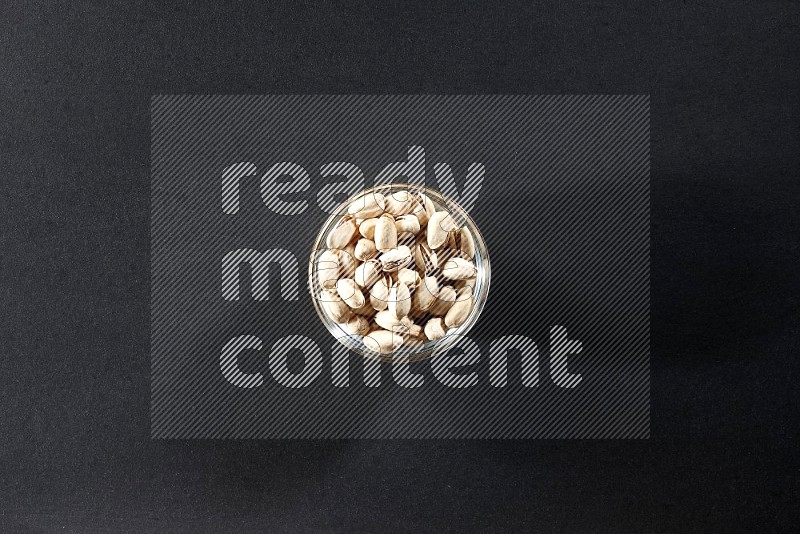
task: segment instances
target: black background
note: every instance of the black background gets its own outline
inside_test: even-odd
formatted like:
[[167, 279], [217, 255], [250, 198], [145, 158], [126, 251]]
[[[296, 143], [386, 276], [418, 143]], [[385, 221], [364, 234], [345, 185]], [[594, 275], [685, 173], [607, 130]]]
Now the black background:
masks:
[[[800, 3], [743, 1], [694, 5], [679, 2], [555, 3], [474, 4], [339, 3], [235, 4], [223, 2], [155, 8], [133, 2], [111, 8], [84, 2], [53, 6], [22, 2], [0, 6], [0, 133], [2, 310], [0, 317], [2, 428], [0, 432], [0, 527], [10, 532], [205, 531], [600, 531], [637, 532], [780, 531], [795, 528], [798, 487], [797, 430], [798, 266], [798, 166]], [[650, 441], [153, 441], [149, 437], [149, 101], [157, 93], [650, 93], [652, 154], [652, 404]]]

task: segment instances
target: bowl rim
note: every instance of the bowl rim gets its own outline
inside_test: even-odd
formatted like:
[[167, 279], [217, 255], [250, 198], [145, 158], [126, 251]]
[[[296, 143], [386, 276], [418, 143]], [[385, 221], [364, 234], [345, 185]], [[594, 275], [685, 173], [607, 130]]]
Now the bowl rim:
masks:
[[[370, 359], [391, 363], [419, 361], [430, 358], [438, 353], [445, 353], [456, 345], [472, 328], [477, 321], [488, 299], [491, 277], [491, 265], [488, 250], [482, 235], [474, 221], [460, 204], [437, 189], [425, 185], [402, 183], [377, 184], [360, 190], [339, 204], [323, 224], [314, 241], [310, 250], [308, 271], [308, 287], [313, 305], [322, 323], [338, 342], [348, 350]], [[384, 193], [384, 190], [422, 193], [429, 196], [440, 205], [445, 207], [469, 228], [476, 246], [476, 257], [480, 256], [480, 265], [474, 294], [475, 302], [468, 318], [461, 326], [451, 330], [440, 340], [424, 342], [421, 348], [403, 347], [388, 355], [381, 354], [367, 349], [361, 340], [362, 336], [357, 336], [345, 332], [341, 325], [329, 318], [320, 305], [314, 285], [315, 260], [320, 251], [327, 250], [327, 246], [321, 246], [334, 224], [338, 222], [351, 202], [365, 195], [376, 192]], [[338, 329], [338, 335], [334, 334], [334, 329]]]

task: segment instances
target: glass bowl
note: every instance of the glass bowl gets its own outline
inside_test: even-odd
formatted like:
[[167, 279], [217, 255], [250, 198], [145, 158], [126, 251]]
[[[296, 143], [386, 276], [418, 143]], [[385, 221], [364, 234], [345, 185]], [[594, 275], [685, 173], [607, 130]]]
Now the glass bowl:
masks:
[[[309, 265], [309, 288], [317, 314], [330, 333], [346, 348], [366, 357], [387, 361], [396, 361], [400, 358], [417, 361], [448, 350], [475, 325], [484, 307], [490, 286], [490, 262], [484, 239], [472, 219], [455, 201], [430, 188], [411, 184], [387, 184], [364, 189], [340, 204], [323, 225], [313, 245]], [[401, 274], [415, 307], [412, 314], [403, 319], [405, 326], [392, 327], [391, 344], [402, 343], [398, 348], [388, 353], [374, 348], [380, 335], [372, 336], [373, 330], [388, 330], [375, 324], [377, 312], [371, 305], [371, 297], [379, 308], [384, 306], [371, 292], [379, 293], [382, 288], [368, 289], [373, 285], [358, 276], [356, 269], [371, 259], [372, 266], [362, 266], [362, 275], [378, 263], [379, 277], [386, 277], [382, 283], [393, 284], [397, 294], [406, 294], [398, 288], [398, 271], [393, 271], [395, 264], [380, 252], [370, 258], [371, 243], [364, 243], [356, 249], [359, 240], [370, 234], [366, 220], [380, 218], [376, 211], [397, 212], [398, 204], [407, 205], [408, 193], [414, 198], [412, 210], [418, 217], [402, 219], [407, 223], [422, 220], [419, 233], [402, 232], [409, 226], [400, 226], [398, 233], [396, 251], [403, 251], [401, 257], [406, 258], [404, 245], [412, 251], [412, 258], [406, 268], [417, 272], [418, 278], [406, 271]], [[447, 223], [438, 224], [442, 231], [432, 230], [439, 238], [432, 243], [437, 245], [446, 231], [446, 244], [432, 249], [428, 246], [426, 218], [430, 219], [432, 210], [449, 212], [451, 219], [440, 215]], [[421, 294], [419, 302], [434, 301], [427, 312], [416, 309], [415, 292], [429, 288], [433, 294], [438, 289], [442, 298]], [[441, 338], [441, 330], [431, 327], [431, 340], [423, 333], [428, 321], [437, 318], [436, 325], [453, 324]], [[471, 299], [472, 304], [464, 320], [464, 310], [469, 305], [462, 305], [451, 322], [445, 311], [462, 301]], [[402, 313], [400, 301], [406, 300], [393, 294], [395, 313], [380, 315], [383, 323]], [[453, 280], [452, 276], [461, 277], [471, 273], [471, 266], [456, 272], [453, 268], [466, 266], [473, 247], [474, 278]], [[365, 210], [351, 215], [348, 211], [357, 200]], [[353, 297], [346, 307], [341, 302], [344, 296]], [[347, 226], [335, 236], [330, 235], [340, 226]], [[352, 229], [352, 224], [356, 225], [355, 235], [347, 241]], [[375, 206], [374, 199], [385, 199], [381, 206]], [[364, 300], [365, 304], [357, 309], [349, 308]], [[342, 247], [327, 254], [330, 246]], [[415, 326], [407, 329], [409, 318]], [[452, 286], [453, 290], [443, 290], [444, 285]], [[369, 327], [360, 319], [355, 316], [364, 317]], [[435, 252], [434, 258], [430, 258], [428, 252]], [[331, 266], [337, 275], [331, 277]], [[373, 200], [365, 205], [364, 198]], [[331, 314], [331, 306], [337, 310]]]

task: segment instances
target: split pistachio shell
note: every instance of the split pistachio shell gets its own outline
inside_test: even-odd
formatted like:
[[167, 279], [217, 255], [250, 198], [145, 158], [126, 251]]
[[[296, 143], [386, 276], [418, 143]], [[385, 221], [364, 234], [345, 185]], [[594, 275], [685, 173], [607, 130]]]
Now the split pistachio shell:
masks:
[[471, 233], [467, 227], [461, 227], [460, 229], [454, 230], [453, 234], [454, 242], [454, 247], [460, 254], [464, 258], [468, 260], [473, 260], [475, 253], [475, 244]]
[[411, 309], [411, 296], [408, 287], [402, 282], [398, 282], [390, 290], [388, 302], [388, 310], [394, 313], [398, 319], [407, 316]]
[[399, 348], [404, 343], [404, 337], [400, 334], [385, 330], [373, 330], [362, 338], [364, 344], [368, 349], [381, 354], [390, 354]]
[[446, 334], [446, 329], [442, 318], [438, 317], [433, 318], [429, 319], [424, 328], [424, 333], [426, 338], [433, 341], [443, 338]]
[[374, 242], [369, 239], [363, 238], [358, 240], [355, 246], [354, 253], [355, 258], [360, 261], [365, 261], [374, 258], [377, 254], [377, 249]]
[[335, 249], [343, 249], [352, 241], [356, 234], [357, 228], [354, 219], [349, 217], [346, 217], [340, 221], [338, 225], [334, 228], [328, 236], [326, 241], [328, 248]]
[[336, 285], [336, 289], [339, 296], [350, 308], [356, 309], [362, 307], [365, 303], [365, 297], [358, 286], [353, 279], [348, 278], [344, 278], [337, 281]]
[[353, 201], [348, 208], [348, 213], [355, 217], [365, 219], [379, 216], [385, 211], [386, 201], [384, 197], [381, 193], [373, 192], [360, 197]]
[[429, 218], [427, 229], [427, 242], [431, 249], [438, 249], [447, 243], [449, 236], [449, 232], [456, 226], [454, 221], [448, 212], [440, 211], [442, 212], [436, 212]]
[[357, 264], [357, 262], [354, 256], [355, 249], [355, 245], [351, 243], [343, 250], [338, 254], [339, 264], [339, 276], [344, 277], [353, 278]]
[[412, 254], [410, 248], [404, 245], [402, 245], [396, 248], [388, 250], [379, 256], [380, 263], [383, 270], [389, 272], [395, 272], [407, 266], [412, 260]]
[[393, 249], [397, 247], [397, 231], [394, 218], [390, 215], [384, 213], [378, 220], [375, 228], [374, 241], [378, 250], [384, 252]]
[[469, 298], [455, 302], [450, 308], [447, 313], [444, 320], [445, 324], [448, 328], [460, 327], [466, 320], [468, 318], [472, 308], [473, 300], [471, 296]]
[[453, 280], [462, 280], [472, 278], [476, 276], [477, 270], [474, 264], [470, 261], [460, 257], [454, 257], [446, 261], [441, 270], [442, 275], [447, 278]]
[[438, 267], [438, 261], [436, 252], [432, 251], [426, 241], [420, 241], [415, 245], [414, 254], [415, 264], [418, 270], [425, 274], [429, 273]]
[[477, 277], [467, 278], [468, 279], [457, 280], [454, 285], [457, 290], [465, 287], [469, 287], [474, 290], [477, 281]]

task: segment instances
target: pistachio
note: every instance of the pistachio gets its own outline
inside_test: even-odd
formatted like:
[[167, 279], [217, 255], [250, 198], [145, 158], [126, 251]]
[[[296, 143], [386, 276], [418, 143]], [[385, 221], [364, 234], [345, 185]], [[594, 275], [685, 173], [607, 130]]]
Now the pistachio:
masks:
[[415, 264], [418, 270], [419, 270], [424, 274], [430, 273], [438, 267], [438, 261], [436, 252], [432, 251], [426, 241], [422, 240], [415, 245], [414, 254]]
[[348, 333], [352, 335], [362, 336], [366, 335], [369, 331], [369, 321], [365, 317], [358, 315], [354, 315], [344, 324], [344, 330]]
[[430, 218], [436, 212], [435, 206], [428, 196], [423, 193], [419, 192], [414, 195], [414, 198], [416, 203], [412, 212], [418, 219], [422, 226], [426, 226]]
[[367, 288], [374, 284], [378, 277], [380, 270], [380, 262], [377, 260], [368, 260], [360, 265], [355, 269], [354, 278], [355, 281], [360, 287]]
[[421, 279], [419, 274], [416, 270], [407, 268], [402, 268], [397, 273], [397, 280], [402, 282], [410, 289], [415, 289], [421, 283]]
[[327, 237], [326, 241], [327, 247], [333, 249], [343, 249], [352, 241], [356, 234], [357, 228], [354, 219], [351, 217], [347, 216], [342, 219]]
[[374, 239], [377, 249], [382, 253], [397, 247], [397, 231], [394, 218], [390, 215], [384, 214], [377, 221], [375, 229]]
[[386, 251], [378, 257], [379, 259], [383, 270], [391, 272], [398, 271], [409, 264], [412, 260], [412, 254], [410, 248], [404, 245], [399, 246], [399, 247]]
[[395, 216], [399, 216], [407, 214], [411, 212], [414, 206], [414, 200], [411, 194], [406, 190], [399, 190], [388, 194], [385, 196], [386, 204], [386, 212], [387, 212]]
[[415, 234], [419, 233], [421, 228], [419, 219], [414, 214], [406, 214], [397, 218], [395, 223], [398, 234], [406, 233]]
[[397, 282], [390, 290], [388, 302], [388, 310], [396, 315], [397, 318], [401, 318], [407, 316], [411, 309], [411, 297], [409, 289], [403, 282]]
[[356, 244], [354, 250], [354, 257], [360, 261], [365, 261], [374, 258], [377, 254], [377, 249], [374, 242], [370, 239], [362, 238]]
[[365, 219], [379, 216], [385, 211], [386, 201], [384, 197], [381, 193], [374, 192], [361, 196], [353, 201], [348, 208], [348, 213], [355, 217]]
[[407, 325], [401, 321], [401, 319], [397, 317], [395, 313], [390, 310], [384, 310], [377, 313], [374, 318], [375, 323], [381, 328], [392, 331], [397, 331], [400, 333], [406, 333], [408, 329]]
[[334, 249], [328, 249], [321, 253], [317, 259], [317, 277], [319, 285], [324, 289], [333, 289], [339, 277], [339, 264], [338, 251]]
[[437, 295], [435, 300], [429, 309], [430, 313], [433, 315], [441, 316], [446, 314], [457, 298], [456, 290], [450, 286], [443, 286]]
[[356, 309], [362, 307], [365, 303], [365, 297], [358, 286], [353, 279], [348, 278], [344, 278], [337, 281], [336, 286], [336, 290], [340, 298], [351, 308]]
[[334, 322], [341, 323], [346, 322], [349, 318], [351, 314], [350, 309], [335, 291], [328, 290], [320, 291], [319, 298], [321, 306], [326, 313]]
[[360, 235], [369, 240], [374, 240], [375, 229], [377, 224], [378, 218], [369, 218], [363, 220], [358, 226]]
[[473, 236], [467, 227], [461, 227], [451, 231], [451, 247], [460, 254], [462, 258], [469, 260], [473, 260], [475, 253], [475, 246]]
[[414, 292], [412, 306], [413, 308], [423, 312], [429, 310], [435, 301], [439, 293], [439, 288], [437, 280], [435, 277], [430, 276], [423, 279]]
[[361, 339], [368, 349], [381, 354], [390, 354], [400, 347], [404, 341], [404, 337], [400, 334], [385, 330], [373, 330]]
[[455, 222], [447, 211], [436, 212], [430, 216], [427, 228], [427, 242], [431, 249], [438, 249], [447, 243], [450, 231], [455, 227]]
[[369, 291], [370, 297], [370, 304], [374, 309], [379, 311], [387, 309], [390, 290], [393, 283], [391, 277], [385, 273], [378, 278], [378, 279], [370, 289]]
[[455, 302], [447, 312], [444, 320], [445, 324], [448, 328], [453, 328], [461, 326], [467, 319], [471, 311], [473, 303], [473, 298], [470, 296], [469, 298]]
[[424, 328], [424, 333], [426, 338], [433, 341], [443, 338], [446, 334], [446, 329], [443, 322], [443, 319], [439, 317], [436, 317], [429, 319]]
[[452, 280], [461, 280], [475, 277], [477, 273], [477, 269], [473, 263], [460, 257], [453, 257], [444, 264], [441, 270], [443, 276]]
[[357, 263], [357, 262], [354, 256], [355, 249], [355, 245], [351, 243], [343, 250], [338, 254], [339, 266], [339, 273], [340, 277], [344, 277], [353, 278]]
[[406, 316], [400, 319], [401, 326], [405, 327], [407, 335], [417, 337], [423, 335], [423, 328], [420, 326], [415, 324], [411, 318]]

